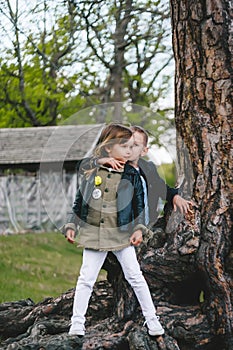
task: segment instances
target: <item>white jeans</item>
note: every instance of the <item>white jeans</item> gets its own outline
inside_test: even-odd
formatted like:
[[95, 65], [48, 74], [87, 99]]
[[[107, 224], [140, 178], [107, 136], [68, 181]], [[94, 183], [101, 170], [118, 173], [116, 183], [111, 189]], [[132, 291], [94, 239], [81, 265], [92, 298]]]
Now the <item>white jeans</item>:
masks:
[[[83, 250], [83, 261], [80, 272], [80, 275], [78, 279], [74, 298], [73, 309], [73, 315], [71, 319], [72, 323], [72, 328], [75, 329], [75, 323], [85, 324], [85, 315], [88, 307], [89, 299], [90, 299], [94, 284], [97, 278], [108, 252], [104, 251], [97, 251], [86, 249]], [[143, 275], [137, 260], [135, 249], [132, 245], [121, 250], [113, 252], [117, 258], [121, 266], [126, 279], [132, 287], [136, 295], [142, 310], [142, 312], [145, 318], [149, 318], [155, 316], [155, 309], [147, 283]]]

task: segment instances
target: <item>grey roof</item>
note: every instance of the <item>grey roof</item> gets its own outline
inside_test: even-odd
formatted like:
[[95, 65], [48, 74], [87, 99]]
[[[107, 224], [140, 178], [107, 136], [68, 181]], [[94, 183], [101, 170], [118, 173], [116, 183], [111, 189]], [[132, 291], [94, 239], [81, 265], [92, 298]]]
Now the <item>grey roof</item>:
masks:
[[58, 162], [75, 161], [89, 155], [93, 149], [103, 125], [104, 124], [97, 124], [95, 125], [69, 125], [63, 126], [41, 127], [14, 128], [0, 129], [0, 165], [17, 165], [48, 162]]

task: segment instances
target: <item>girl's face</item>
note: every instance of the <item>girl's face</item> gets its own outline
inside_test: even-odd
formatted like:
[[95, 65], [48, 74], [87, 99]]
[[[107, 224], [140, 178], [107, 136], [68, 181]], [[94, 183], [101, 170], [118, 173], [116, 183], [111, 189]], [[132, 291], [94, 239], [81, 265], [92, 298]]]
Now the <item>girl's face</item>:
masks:
[[127, 161], [132, 157], [133, 148], [134, 144], [134, 137], [132, 136], [128, 141], [122, 144], [117, 143], [111, 146], [106, 146], [106, 151], [108, 154], [108, 156], [113, 158], [120, 159], [126, 162]]

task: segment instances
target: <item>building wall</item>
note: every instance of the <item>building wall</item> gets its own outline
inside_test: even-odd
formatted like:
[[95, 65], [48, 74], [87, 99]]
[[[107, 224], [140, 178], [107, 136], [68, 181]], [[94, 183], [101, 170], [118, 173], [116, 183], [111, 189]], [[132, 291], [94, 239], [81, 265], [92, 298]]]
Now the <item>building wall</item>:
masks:
[[0, 234], [9, 234], [36, 231], [51, 231], [58, 230], [65, 222], [68, 213], [71, 209], [76, 190], [76, 179], [77, 177], [75, 173], [66, 173], [65, 171], [59, 173], [50, 172], [31, 174], [13, 174], [0, 176]]

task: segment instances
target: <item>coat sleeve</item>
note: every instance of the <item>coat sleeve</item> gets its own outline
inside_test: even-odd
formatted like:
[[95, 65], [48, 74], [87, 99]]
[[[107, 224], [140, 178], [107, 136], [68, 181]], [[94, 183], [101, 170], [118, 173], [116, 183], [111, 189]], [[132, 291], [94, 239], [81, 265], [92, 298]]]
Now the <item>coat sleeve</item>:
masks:
[[134, 185], [133, 207], [134, 215], [134, 222], [135, 226], [139, 224], [145, 225], [144, 205], [144, 193], [141, 179], [139, 174], [135, 174]]
[[144, 201], [144, 194], [142, 182], [140, 176], [138, 175], [135, 180], [135, 187], [133, 204], [134, 216], [135, 217], [134, 221], [133, 232], [137, 230], [141, 230], [144, 236], [148, 230], [148, 229], [145, 224], [145, 214], [144, 210], [145, 206]]
[[[73, 210], [68, 213], [66, 221], [66, 224], [63, 225], [61, 229], [63, 234], [66, 235], [66, 231], [69, 229], [73, 229], [76, 233], [77, 235], [77, 228], [79, 224], [81, 216], [83, 203], [83, 197], [82, 192], [83, 194], [83, 188], [85, 180], [84, 172], [83, 171], [82, 166], [83, 160], [79, 160], [76, 167], [77, 173], [77, 185], [75, 199], [73, 203], [72, 209]], [[86, 159], [85, 159], [84, 161], [85, 165], [88, 160]]]
[[167, 201], [170, 205], [172, 205], [172, 201], [175, 195], [178, 194], [179, 189], [177, 188], [173, 188], [167, 185], [163, 179], [159, 176], [156, 166], [153, 163], [154, 170], [154, 174], [155, 178], [154, 180], [156, 184], [157, 195], [162, 199]]
[[76, 170], [78, 175], [81, 174], [82, 174], [87, 170], [93, 169], [94, 168], [99, 167], [98, 160], [98, 158], [93, 156], [94, 157], [89, 157], [78, 160], [77, 164], [76, 165]]
[[63, 234], [66, 234], [67, 229], [71, 229], [75, 230], [77, 235], [77, 227], [81, 225], [83, 220], [84, 222], [87, 216], [88, 208], [88, 202], [92, 192], [92, 186], [94, 177], [94, 173], [90, 175], [89, 180], [87, 180], [85, 174], [85, 170], [89, 171], [88, 170], [92, 169], [93, 162], [95, 158], [85, 158], [78, 161], [76, 166], [77, 174], [77, 186], [75, 199], [72, 207], [72, 211], [68, 215], [66, 222], [68, 222], [62, 226], [61, 230]]
[[66, 221], [67, 223], [63, 225], [61, 229], [62, 233], [66, 236], [66, 232], [69, 228], [70, 229], [74, 230], [76, 235], [77, 235], [78, 231], [77, 227], [78, 227], [80, 215], [80, 212], [82, 204], [82, 198], [81, 193], [79, 189], [77, 189], [75, 200], [72, 208], [72, 212], [68, 213], [68, 216]]
[[63, 227], [63, 232], [64, 234], [67, 229], [72, 229], [76, 231], [77, 231], [77, 227], [79, 223], [79, 218], [80, 218], [83, 199], [81, 192], [82, 190], [82, 186], [84, 179], [84, 174], [85, 170], [89, 170], [91, 165], [92, 159], [93, 158], [84, 158], [79, 160], [78, 160], [76, 165], [77, 177], [77, 186], [75, 199], [73, 203], [72, 210], [72, 211], [68, 213], [67, 219], [66, 222], [67, 222]]

